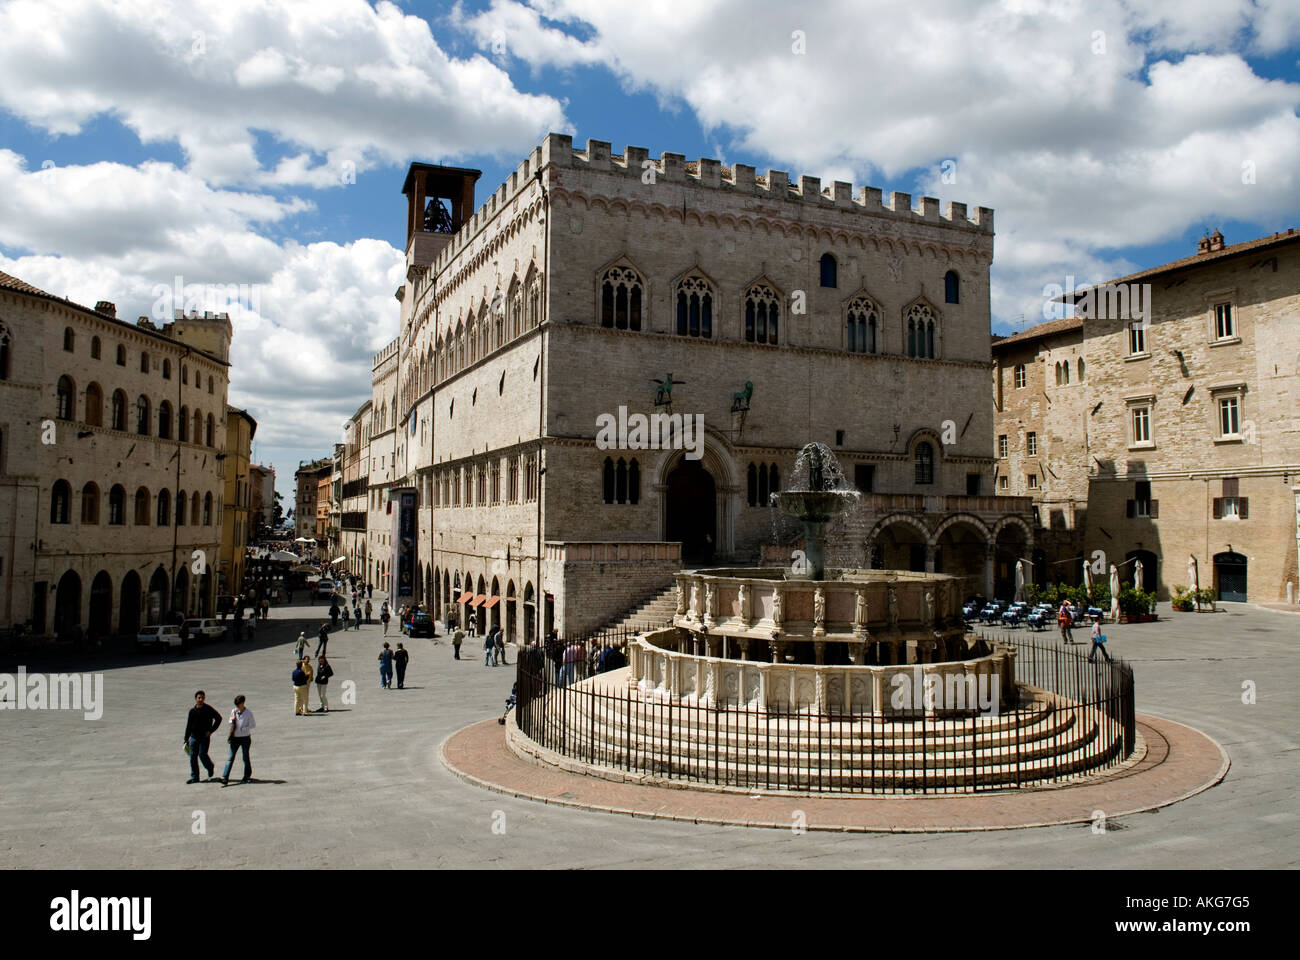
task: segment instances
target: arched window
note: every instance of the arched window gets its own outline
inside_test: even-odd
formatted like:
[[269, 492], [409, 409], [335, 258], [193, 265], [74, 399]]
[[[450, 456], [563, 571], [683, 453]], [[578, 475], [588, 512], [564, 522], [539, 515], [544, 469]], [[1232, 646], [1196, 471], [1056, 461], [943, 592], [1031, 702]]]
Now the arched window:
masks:
[[639, 463], [636, 458], [632, 458], [629, 463], [628, 474], [628, 501], [631, 505], [639, 503], [640, 481], [640, 472]]
[[214, 394], [214, 378], [209, 374], [207, 384], [207, 392], [210, 394]]
[[1062, 372], [1062, 379], [1063, 385], [1069, 385], [1070, 381], [1070, 364], [1068, 360], [1061, 363]]
[[820, 286], [826, 288], [835, 288], [838, 286], [837, 275], [837, 263], [836, 258], [829, 252], [822, 255], [820, 259]]
[[150, 402], [146, 396], [142, 395], [137, 398], [136, 410], [137, 414], [137, 420], [136, 433], [143, 435], [149, 435], [151, 424], [151, 415]]
[[86, 387], [85, 404], [85, 421], [88, 425], [97, 426], [102, 426], [103, 408], [103, 401], [102, 390], [98, 384], [93, 382]]
[[1077, 378], [1078, 382], [1083, 382], [1085, 373], [1085, 363], [1083, 358], [1079, 358], [1077, 364]]
[[142, 487], [136, 491], [134, 503], [134, 521], [136, 525], [149, 525], [150, 494], [146, 488]]
[[698, 274], [682, 279], [678, 284], [676, 291], [676, 332], [680, 335], [688, 335], [694, 337], [711, 338], [713, 309], [714, 300], [712, 290], [707, 281]]
[[765, 465], [760, 464], [758, 467], [758, 501], [759, 505], [767, 504], [770, 500], [769, 477]]
[[749, 342], [778, 344], [778, 325], [780, 310], [780, 300], [776, 291], [767, 284], [759, 283], [752, 286], [746, 291], [744, 301], [744, 315], [745, 339]]
[[[615, 500], [615, 470], [612, 458], [606, 456], [603, 466], [603, 499], [605, 504], [612, 504]], [[513, 487], [514, 481], [513, 476], [511, 482]]]
[[172, 432], [172, 408], [169, 402], [165, 400], [160, 403], [158, 410], [158, 416], [157, 420], [158, 424], [157, 436], [161, 439], [170, 439]]
[[75, 387], [71, 378], [65, 375], [58, 379], [56, 391], [56, 418], [62, 420], [70, 420], [74, 419], [75, 403]]
[[621, 457], [616, 464], [616, 501], [621, 504], [627, 502], [627, 462]]
[[1058, 360], [1054, 366], [1055, 382], [1057, 386], [1061, 385], [1062, 381], [1061, 364]]
[[71, 488], [67, 481], [60, 479], [53, 484], [50, 508], [50, 524], [69, 524]]
[[849, 352], [866, 353], [876, 353], [879, 321], [879, 310], [872, 301], [864, 297], [858, 297], [851, 301], [848, 307], [846, 329], [846, 347]]
[[950, 270], [945, 275], [945, 302], [953, 304], [959, 303], [959, 289], [960, 283], [958, 275], [955, 271]]
[[[540, 279], [535, 275], [529, 286], [528, 295], [527, 318], [528, 330], [538, 326], [540, 322]], [[631, 328], [640, 330], [640, 298], [638, 294], [636, 317], [637, 326]]]
[[933, 308], [924, 303], [917, 303], [909, 307], [906, 316], [906, 332], [909, 357], [932, 358], [936, 357], [936, 331], [937, 319]]
[[203, 526], [210, 526], [212, 522], [213, 495], [209, 492], [205, 494], [203, 502]]
[[93, 336], [91, 343], [91, 355], [92, 359], [101, 359], [101, 339], [97, 336]]
[[189, 436], [189, 421], [188, 408], [182, 404], [179, 412], [178, 419], [178, 428], [177, 437], [180, 442], [188, 442]]
[[190, 518], [190, 525], [198, 525], [200, 517], [200, 495], [197, 491], [192, 494], [189, 514]]
[[748, 505], [752, 507], [759, 505], [758, 494], [758, 469], [752, 461], [748, 466], [747, 471], [747, 499]]
[[181, 368], [182, 372], [182, 385], [188, 385], [189, 379], [188, 366], [183, 363]]
[[210, 447], [214, 446], [213, 440], [214, 438], [214, 418], [212, 414], [208, 414], [205, 421], [204, 440], [206, 446]]
[[511, 285], [507, 298], [507, 325], [509, 338], [513, 339], [519, 336], [522, 331], [521, 329], [523, 309], [523, 300], [522, 287], [517, 279], [512, 279]]
[[171, 360], [164, 357], [162, 365], [163, 378], [169, 380], [171, 379]]
[[914, 454], [915, 476], [916, 484], [934, 484], [934, 450], [929, 442], [923, 441], [917, 444]]
[[108, 524], [115, 526], [125, 525], [125, 489], [120, 485], [114, 485], [110, 491]]
[[780, 492], [779, 470], [775, 464], [770, 464], [768, 468], [769, 480], [769, 489], [771, 495]]
[[116, 348], [116, 363], [120, 366], [126, 366], [127, 360], [127, 353], [124, 345], [119, 344]]
[[201, 442], [203, 423], [201, 411], [196, 408], [193, 414], [193, 420], [192, 441], [196, 444]]
[[627, 267], [615, 266], [605, 272], [601, 286], [601, 325], [608, 328], [638, 330], [642, 327], [643, 282], [635, 271]]
[[187, 501], [186, 493], [182, 490], [178, 494], [176, 502], [176, 526], [179, 527], [186, 525]]
[[168, 526], [171, 518], [171, 504], [169, 492], [165, 489], [159, 492], [157, 499], [156, 522], [158, 526]]
[[97, 525], [99, 521], [99, 490], [96, 484], [88, 481], [83, 487], [81, 494], [81, 524], [86, 525]]
[[150, 368], [149, 355], [146, 351], [142, 351], [140, 365], [142, 373], [149, 373]]
[[71, 326], [64, 329], [63, 342], [63, 349], [67, 352], [74, 352], [75, 344], [75, 334]]

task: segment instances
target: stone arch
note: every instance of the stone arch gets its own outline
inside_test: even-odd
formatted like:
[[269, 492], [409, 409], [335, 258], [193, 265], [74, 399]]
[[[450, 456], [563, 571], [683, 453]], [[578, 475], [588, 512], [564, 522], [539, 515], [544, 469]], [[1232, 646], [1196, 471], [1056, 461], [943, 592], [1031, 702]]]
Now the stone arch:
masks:
[[[867, 557], [867, 566], [877, 567], [872, 555], [880, 554], [879, 563], [886, 569], [901, 569], [917, 571], [924, 571], [932, 555], [933, 546], [929, 529], [923, 521], [913, 515], [902, 513], [894, 513], [882, 518], [874, 526], [864, 546]], [[886, 542], [885, 532], [896, 527], [902, 527], [910, 535], [905, 537], [891, 537], [892, 542]]]
[[964, 513], [957, 513], [948, 517], [936, 527], [931, 538], [932, 543], [937, 544], [941, 535], [951, 527], [960, 524], [965, 524], [975, 528], [988, 543], [993, 539], [993, 533], [987, 525], [975, 515]]
[[1023, 518], [1013, 515], [1007, 515], [998, 520], [990, 531], [990, 539], [995, 541], [1002, 531], [1009, 525], [1019, 526], [1026, 538], [1027, 543], [1032, 547], [1034, 540], [1032, 528]]
[[899, 513], [893, 513], [881, 518], [872, 528], [867, 540], [868, 547], [876, 540], [881, 532], [888, 527], [898, 523], [901, 523], [914, 529], [923, 540], [928, 543], [932, 542], [931, 534], [929, 528], [918, 518], [909, 514]]

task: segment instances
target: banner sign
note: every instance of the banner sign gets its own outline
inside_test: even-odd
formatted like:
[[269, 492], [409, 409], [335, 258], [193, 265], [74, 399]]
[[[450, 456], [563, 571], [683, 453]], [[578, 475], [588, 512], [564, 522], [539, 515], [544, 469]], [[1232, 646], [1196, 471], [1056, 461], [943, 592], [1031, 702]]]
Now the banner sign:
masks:
[[418, 493], [415, 487], [394, 488], [389, 495], [393, 505], [393, 557], [391, 565], [392, 575], [389, 586], [390, 600], [413, 601], [417, 564]]

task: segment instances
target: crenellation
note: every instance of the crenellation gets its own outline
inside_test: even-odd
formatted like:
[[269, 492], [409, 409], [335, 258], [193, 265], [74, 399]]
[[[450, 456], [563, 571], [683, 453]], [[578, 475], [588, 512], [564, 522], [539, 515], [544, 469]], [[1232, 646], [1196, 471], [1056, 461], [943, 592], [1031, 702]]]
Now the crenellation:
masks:
[[537, 159], [536, 165], [538, 169], [550, 165], [561, 167], [574, 167], [576, 159], [572, 144], [572, 137], [568, 135], [549, 133], [540, 147], [540, 155]]
[[660, 161], [660, 176], [667, 182], [681, 182], [685, 180], [685, 170], [686, 162], [684, 154], [663, 152]]
[[884, 209], [882, 190], [879, 188], [865, 186], [860, 189], [860, 199], [858, 202], [863, 206], [868, 208], [873, 212], [878, 212]]
[[610, 142], [591, 139], [588, 139], [586, 152], [588, 168], [594, 170], [609, 170], [611, 166], [611, 153], [612, 147]]
[[821, 199], [821, 193], [820, 178], [806, 175], [802, 175], [799, 179], [799, 191], [802, 199], [806, 202], [815, 203], [819, 203]]
[[973, 222], [977, 225], [984, 231], [990, 233], [994, 232], [994, 210], [984, 207], [978, 207]]
[[961, 203], [950, 201], [946, 204], [947, 209], [942, 218], [955, 222], [967, 221], [967, 207], [965, 203]]
[[911, 194], [899, 191], [892, 191], [890, 203], [888, 206], [895, 214], [911, 213]]
[[936, 220], [940, 219], [940, 204], [938, 198], [928, 197], [922, 197], [919, 201], [917, 212], [921, 217], [927, 220]]
[[648, 148], [628, 146], [625, 149], [624, 160], [626, 171], [639, 177], [645, 168], [645, 161], [649, 159], [649, 153]]
[[852, 184], [841, 181], [834, 181], [832, 191], [832, 198], [836, 207], [847, 209], [851, 208], [853, 202], [852, 193]]
[[766, 179], [767, 191], [770, 199], [779, 200], [789, 198], [789, 184], [787, 171], [780, 171], [769, 169]]
[[751, 194], [755, 191], [755, 168], [751, 165], [737, 163], [733, 167], [733, 179], [736, 191]]
[[721, 165], [718, 160], [702, 158], [697, 161], [699, 178], [701, 186], [717, 187], [721, 185]]

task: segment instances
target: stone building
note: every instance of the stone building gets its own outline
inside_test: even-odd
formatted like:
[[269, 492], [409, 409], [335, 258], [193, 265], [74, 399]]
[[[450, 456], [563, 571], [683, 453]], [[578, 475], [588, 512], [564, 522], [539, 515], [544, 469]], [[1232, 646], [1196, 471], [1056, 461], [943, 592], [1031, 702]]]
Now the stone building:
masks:
[[219, 592], [223, 595], [241, 594], [245, 589], [246, 552], [253, 533], [251, 444], [257, 428], [256, 420], [244, 410], [230, 406], [226, 407], [225, 488], [222, 512], [222, 537], [218, 576]]
[[295, 518], [295, 537], [315, 539], [317, 535], [317, 506], [318, 488], [322, 471], [329, 471], [331, 464], [327, 458], [310, 462], [301, 462], [295, 474], [296, 495], [294, 512]]
[[367, 537], [369, 469], [369, 435], [371, 427], [371, 401], [366, 401], [346, 423], [342, 456], [341, 511], [338, 525], [340, 530], [340, 555], [347, 557], [339, 566], [359, 576], [365, 570], [369, 553], [369, 546]]
[[[408, 200], [407, 263], [397, 355], [397, 481], [420, 492], [419, 595], [434, 611], [503, 622], [513, 638], [555, 626], [565, 632], [590, 629], [665, 586], [680, 565], [755, 563], [775, 534], [767, 497], [790, 475], [798, 449], [812, 439], [831, 445], [849, 478], [864, 492], [861, 507], [838, 530], [839, 562], [958, 573], [971, 591], [995, 589], [995, 558], [1013, 562], [1030, 548], [1029, 502], [998, 499], [992, 488], [988, 273], [993, 251], [992, 211], [911, 198], [838, 182], [824, 189], [817, 179], [686, 158], [630, 147], [619, 157], [601, 140], [575, 151], [570, 137], [551, 134], [474, 213], [475, 171], [413, 163], [402, 189]], [[610, 418], [632, 429], [612, 439], [600, 431]], [[653, 444], [637, 421], [660, 414]]]
[[211, 568], [220, 548], [224, 472], [225, 414], [232, 328], [227, 315], [180, 315], [159, 327], [145, 317], [133, 324], [117, 319], [114, 305], [103, 300], [92, 309], [55, 296], [11, 276], [0, 273], [0, 624], [27, 623], [37, 635], [69, 638], [86, 629], [101, 637], [116, 633], [135, 635], [139, 625], [186, 613], [205, 615], [214, 608], [216, 580]]
[[1287, 581], [1296, 581], [1300, 528], [1300, 233], [1289, 231], [1229, 246], [1218, 232], [1201, 240], [1195, 255], [1066, 295], [1077, 306], [1077, 319], [1050, 322], [993, 344], [1000, 475], [999, 492], [1034, 496], [1041, 527], [1034, 536], [1060, 553], [1042, 558], [1070, 571], [1059, 579], [1078, 582], [1082, 557], [1104, 554], [1104, 564], [1116, 563], [1124, 583], [1133, 583], [1135, 560], [1143, 560], [1143, 586], [1167, 600], [1173, 585], [1189, 585], [1189, 561], [1194, 557], [1200, 586], [1214, 589], [1221, 601], [1270, 602], [1285, 598]]
[[363, 574], [365, 581], [387, 591], [392, 549], [391, 518], [388, 511], [388, 497], [396, 475], [397, 363], [398, 341], [394, 340], [374, 355], [372, 366], [372, 398], [370, 410], [369, 449], [369, 468], [366, 531], [366, 560]]
[[275, 472], [273, 466], [253, 464], [249, 467], [251, 480], [251, 507], [252, 527], [254, 538], [259, 530], [270, 530], [274, 522], [275, 496]]

